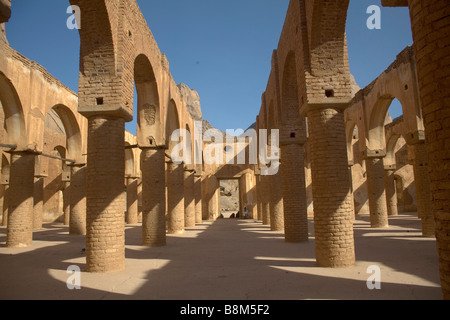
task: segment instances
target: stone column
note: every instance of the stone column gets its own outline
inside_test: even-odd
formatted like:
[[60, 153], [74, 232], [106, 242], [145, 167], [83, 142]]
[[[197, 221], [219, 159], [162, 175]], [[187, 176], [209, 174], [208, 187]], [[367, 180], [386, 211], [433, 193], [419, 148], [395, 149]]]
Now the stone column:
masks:
[[171, 161], [167, 162], [167, 175], [168, 193], [167, 197], [168, 213], [168, 234], [179, 234], [183, 233], [185, 229], [184, 204], [184, 172], [182, 164], [176, 164]]
[[[125, 119], [100, 115], [94, 115], [88, 118], [88, 142], [86, 200], [86, 221], [87, 225], [86, 242], [86, 267], [88, 272], [111, 272], [125, 269], [125, 221], [124, 212], [125, 204], [124, 185], [125, 163], [124, 143]], [[70, 194], [75, 193], [73, 187]], [[72, 187], [75, 185], [72, 180]]]
[[202, 183], [201, 174], [199, 174], [195, 173], [194, 178], [195, 176], [194, 184], [195, 204], [195, 222], [198, 223], [202, 223]]
[[264, 175], [261, 175], [261, 181], [262, 191], [261, 189], [262, 197], [262, 224], [265, 225], [270, 225], [270, 186], [268, 182], [268, 177]]
[[284, 212], [283, 197], [282, 188], [281, 173], [279, 169], [276, 174], [268, 176], [269, 183], [270, 197], [269, 201], [270, 211], [270, 225], [272, 231], [284, 231], [285, 227], [284, 224]]
[[308, 240], [308, 223], [307, 208], [306, 187], [304, 163], [304, 145], [293, 143], [291, 144], [282, 144], [280, 149], [281, 159], [280, 169], [282, 176], [282, 189], [284, 208], [285, 242], [300, 242]]
[[7, 194], [9, 186], [9, 184], [4, 184], [3, 181], [1, 185], [2, 191], [2, 196], [0, 199], [1, 202], [2, 200], [2, 210], [0, 213], [2, 216], [2, 226], [7, 226], [7, 211], [8, 213], [7, 206], [8, 206], [7, 201]]
[[137, 181], [137, 197], [138, 215], [138, 221], [141, 222], [142, 222], [142, 214], [143, 216], [142, 209], [142, 187], [143, 183], [141, 178], [140, 177]]
[[70, 235], [86, 235], [86, 168], [85, 164], [73, 164], [71, 165], [70, 208], [69, 231]]
[[39, 175], [35, 175], [34, 181], [33, 210], [33, 228], [34, 230], [38, 230], [42, 229], [43, 223], [43, 208], [44, 186], [44, 177]]
[[256, 220], [258, 221], [262, 221], [262, 193], [261, 176], [259, 172], [257, 172], [256, 174], [255, 172], [256, 185], [257, 205], [257, 215]]
[[385, 184], [386, 196], [388, 215], [391, 216], [397, 216], [398, 214], [398, 205], [396, 189], [395, 182], [395, 177], [394, 173], [396, 169], [394, 165], [385, 165], [384, 168], [384, 178]]
[[138, 181], [137, 182], [138, 177], [127, 176], [126, 179], [127, 183], [126, 192], [126, 224], [137, 224], [138, 222]]
[[63, 191], [63, 202], [64, 220], [64, 224], [65, 226], [69, 226], [70, 222], [70, 182], [66, 182], [64, 183], [65, 185]]
[[435, 230], [440, 269], [442, 290], [444, 299], [450, 299], [450, 186], [448, 182], [450, 175], [450, 160], [448, 141], [450, 134], [450, 115], [448, 82], [450, 78], [450, 68], [448, 64], [448, 46], [444, 44], [448, 37], [448, 27], [449, 23], [448, 8], [445, 2], [438, 0], [408, 0], [410, 12], [419, 87], [419, 96], [421, 101], [426, 137], [426, 145], [429, 159], [428, 163], [430, 183], [430, 188], [432, 196], [432, 209], [436, 223]]
[[367, 175], [367, 180], [369, 204], [371, 227], [374, 228], [382, 228], [388, 226], [388, 217], [387, 208], [385, 187], [384, 178], [384, 170], [383, 159], [378, 157], [368, 157], [364, 160], [366, 160]]
[[435, 223], [432, 208], [432, 200], [428, 162], [428, 155], [424, 141], [413, 144], [414, 152], [413, 168], [414, 174], [414, 181], [416, 189], [416, 194], [418, 215], [422, 222], [422, 233], [424, 237], [435, 238]]
[[141, 157], [142, 161], [141, 165], [142, 177], [142, 204], [143, 208], [142, 223], [143, 245], [149, 247], [166, 246], [166, 221], [165, 217], [166, 207], [165, 169], [165, 148], [143, 148]]
[[195, 196], [194, 189], [195, 183], [194, 170], [184, 166], [184, 196], [185, 218], [185, 227], [188, 228], [195, 227]]
[[33, 209], [34, 187], [34, 178], [35, 156], [34, 152], [22, 151], [11, 151], [10, 177], [8, 195], [8, 209], [7, 232], [6, 246], [10, 248], [25, 247], [32, 245], [33, 231]]
[[[307, 113], [309, 136], [308, 140], [310, 155], [314, 209], [314, 220], [316, 243], [316, 258], [318, 266], [327, 267], [346, 267], [354, 265], [355, 259], [353, 229], [353, 210], [348, 171], [348, 165], [344, 116], [342, 109], [331, 107], [327, 108], [313, 106]], [[285, 157], [282, 152], [282, 162], [286, 161]]]

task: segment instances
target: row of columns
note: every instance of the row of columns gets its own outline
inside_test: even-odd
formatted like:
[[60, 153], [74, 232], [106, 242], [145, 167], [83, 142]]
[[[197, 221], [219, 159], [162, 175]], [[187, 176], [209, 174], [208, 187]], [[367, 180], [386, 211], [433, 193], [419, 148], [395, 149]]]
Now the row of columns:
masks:
[[[314, 209], [314, 219], [317, 263], [322, 266], [333, 267], [345, 267], [353, 264], [355, 260], [354, 251], [353, 228], [354, 213], [351, 176], [348, 166], [345, 144], [344, 116], [342, 108], [329, 108], [311, 109], [308, 113], [311, 168]], [[281, 146], [281, 163], [280, 172], [271, 176], [257, 175], [258, 219], [265, 225], [270, 225], [272, 231], [284, 231], [286, 242], [298, 242], [308, 240], [307, 208], [304, 164], [304, 145], [294, 143]], [[395, 181], [395, 165], [384, 165], [382, 156], [366, 157], [367, 179], [371, 227], [380, 228], [388, 226], [388, 216], [398, 215]], [[423, 237], [434, 237], [434, 221], [431, 210], [431, 198], [425, 144], [420, 142], [414, 145], [414, 158], [413, 165], [417, 195], [418, 215], [422, 220]]]
[[[29, 150], [27, 151], [11, 151], [10, 171], [8, 183], [3, 185], [4, 189], [3, 196], [3, 225], [7, 227], [7, 237], [6, 246], [11, 248], [31, 246], [32, 243], [34, 230], [40, 230], [43, 224], [44, 180], [44, 176], [39, 173], [35, 172], [35, 161], [37, 154]], [[84, 165], [75, 164], [71, 166], [72, 176], [70, 186], [66, 183], [63, 194], [65, 206], [64, 223], [69, 226], [69, 233], [72, 235], [82, 235], [86, 234], [85, 211], [85, 170]]]

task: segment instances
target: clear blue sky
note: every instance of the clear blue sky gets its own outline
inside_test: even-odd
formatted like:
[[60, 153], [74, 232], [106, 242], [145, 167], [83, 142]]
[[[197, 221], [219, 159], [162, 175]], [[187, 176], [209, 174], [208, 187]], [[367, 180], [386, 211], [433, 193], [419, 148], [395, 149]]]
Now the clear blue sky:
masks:
[[[137, 0], [160, 49], [169, 59], [171, 73], [177, 83], [185, 83], [200, 94], [203, 117], [220, 130], [246, 128], [254, 122], [259, 111], [262, 93], [265, 89], [270, 71], [272, 52], [277, 46], [288, 6], [289, 0], [191, 0]], [[10, 45], [22, 54], [44, 66], [48, 71], [74, 91], [78, 92], [79, 52], [79, 31], [66, 29], [68, 0], [12, 0], [13, 15], [7, 26], [7, 35]], [[380, 0], [351, 0], [348, 14], [347, 31], [351, 71], [360, 87], [366, 86], [389, 66], [399, 52], [412, 43], [409, 14], [407, 8], [382, 8]], [[365, 24], [370, 15], [366, 13], [368, 5], [378, 5], [381, 9], [381, 30], [369, 30]], [[394, 104], [390, 110], [394, 117], [401, 114], [400, 106]], [[128, 130], [135, 133], [135, 121], [126, 125]]]

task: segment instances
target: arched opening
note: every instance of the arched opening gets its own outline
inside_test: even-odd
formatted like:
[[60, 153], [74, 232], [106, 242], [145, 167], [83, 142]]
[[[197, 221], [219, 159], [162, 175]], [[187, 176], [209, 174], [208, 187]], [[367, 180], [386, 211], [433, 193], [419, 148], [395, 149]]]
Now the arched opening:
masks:
[[64, 158], [66, 158], [77, 161], [83, 162], [82, 147], [82, 141], [80, 128], [74, 114], [71, 109], [64, 105], [58, 104], [53, 107], [48, 113], [46, 117], [46, 128], [48, 124], [55, 130], [59, 132], [63, 135], [65, 135], [65, 141], [64, 146], [67, 151]]
[[240, 196], [239, 179], [219, 179], [220, 191], [219, 209], [220, 211], [221, 217], [226, 218], [241, 218], [244, 216], [239, 212], [240, 208]]
[[[166, 125], [166, 136], [168, 149], [168, 153], [171, 155], [174, 148], [179, 142], [180, 141], [172, 141], [172, 134], [177, 130], [181, 128], [181, 126], [178, 113], [177, 106], [173, 99], [169, 102], [169, 106], [167, 114]], [[180, 158], [183, 154], [179, 154]]]
[[0, 71], [0, 106], [2, 107], [4, 114], [4, 127], [6, 131], [6, 141], [1, 141], [6, 144], [16, 145], [24, 147], [27, 143], [25, 121], [22, 106], [18, 95], [11, 81]]
[[401, 121], [401, 117], [403, 113], [403, 104], [397, 99], [393, 95], [387, 94], [378, 98], [372, 110], [369, 122], [368, 135], [368, 147], [371, 151], [380, 152], [385, 151], [386, 142], [385, 135], [385, 126], [393, 122], [393, 117], [392, 119], [391, 113], [397, 116], [394, 120]]
[[136, 57], [134, 64], [134, 76], [137, 99], [137, 134], [138, 144], [141, 146], [159, 146], [163, 145], [161, 127], [161, 119], [159, 98], [157, 82], [154, 73], [153, 69], [149, 60], [144, 54], [141, 54]]

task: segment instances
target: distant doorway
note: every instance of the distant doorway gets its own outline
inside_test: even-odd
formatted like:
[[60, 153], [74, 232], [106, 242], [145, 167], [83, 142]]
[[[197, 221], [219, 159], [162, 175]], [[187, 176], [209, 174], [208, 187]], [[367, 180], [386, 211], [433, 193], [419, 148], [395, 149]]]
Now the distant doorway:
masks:
[[243, 216], [239, 213], [240, 207], [240, 200], [239, 179], [228, 179], [226, 180], [220, 180], [220, 212], [223, 218], [235, 218], [239, 215]]

